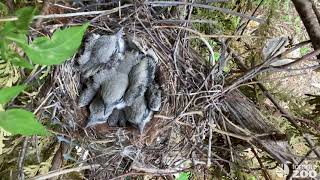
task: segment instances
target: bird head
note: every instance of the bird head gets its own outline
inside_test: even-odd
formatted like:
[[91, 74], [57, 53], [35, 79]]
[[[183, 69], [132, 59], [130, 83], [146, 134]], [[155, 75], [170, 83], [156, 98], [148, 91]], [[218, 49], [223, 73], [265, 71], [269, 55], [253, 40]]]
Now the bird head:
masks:
[[154, 51], [154, 50], [150, 48], [151, 49], [148, 49], [146, 53], [147, 53], [148, 56], [151, 56], [155, 63], [155, 64], [159, 63], [159, 61], [158, 57]]
[[98, 120], [97, 121], [93, 120], [89, 120], [85, 128], [87, 128], [98, 125], [98, 124], [102, 124], [106, 122], [104, 119], [104, 121]]
[[151, 119], [152, 115], [152, 111], [151, 111], [147, 109], [146, 109], [144, 113], [143, 119], [139, 122], [138, 127], [140, 134], [143, 134], [144, 129], [146, 125]]
[[121, 29], [115, 34], [117, 41], [117, 49], [118, 53], [124, 53], [125, 49], [125, 42], [123, 38], [124, 31], [122, 30], [125, 28], [121, 27]]

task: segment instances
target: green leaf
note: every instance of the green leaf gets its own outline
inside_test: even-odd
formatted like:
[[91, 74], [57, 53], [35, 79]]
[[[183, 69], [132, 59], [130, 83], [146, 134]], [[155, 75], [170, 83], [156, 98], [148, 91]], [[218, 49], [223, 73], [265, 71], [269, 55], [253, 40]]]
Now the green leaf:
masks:
[[8, 57], [9, 60], [13, 65], [26, 68], [29, 69], [33, 69], [33, 67], [27, 60], [22, 58], [20, 55], [15, 52], [10, 52], [9, 56]]
[[188, 172], [182, 172], [182, 174], [181, 172], [177, 178], [176, 176], [176, 180], [189, 180], [190, 174], [192, 173]]
[[219, 60], [220, 56], [220, 53], [218, 52], [214, 52], [214, 60], [215, 62]]
[[16, 14], [18, 18], [18, 20], [14, 22], [17, 30], [23, 33], [26, 33], [28, 30], [29, 24], [31, 23], [32, 19], [36, 12], [36, 8], [29, 7], [25, 7], [16, 11]]
[[0, 15], [2, 16], [6, 16], [8, 13], [8, 9], [5, 4], [4, 5], [1, 1], [0, 4]]
[[14, 37], [19, 34], [26, 34], [28, 31], [29, 24], [31, 23], [32, 19], [36, 12], [36, 8], [26, 7], [24, 8], [22, 8], [16, 11], [16, 16], [17, 14], [18, 20], [16, 21], [6, 22], [3, 28], [0, 33], [2, 36], [6, 36], [9, 35]]
[[51, 39], [47, 37], [40, 37], [36, 39], [29, 45], [23, 43], [19, 43], [25, 51], [27, 55], [31, 61], [37, 64], [46, 65], [52, 65], [61, 64], [75, 53], [79, 47], [82, 41], [83, 36], [89, 24], [85, 24], [81, 26], [68, 28], [63, 30], [58, 30], [53, 34]]
[[26, 86], [25, 85], [22, 85], [18, 86], [8, 87], [0, 89], [0, 104], [5, 104], [10, 101], [10, 100], [18, 95], [21, 91], [25, 89]]
[[15, 58], [10, 59], [10, 61], [13, 65], [29, 69], [33, 69], [33, 66], [26, 60], [22, 58], [18, 57], [13, 57]]
[[30, 112], [22, 109], [10, 109], [10, 110], [2, 112], [0, 112], [0, 126], [7, 131], [13, 134], [19, 134], [28, 136], [33, 135], [46, 136], [50, 135], [50, 134], [42, 124], [38, 122], [34, 115]]
[[26, 35], [25, 34], [9, 33], [8, 33], [5, 38], [5, 39], [13, 41], [20, 43], [22, 43], [27, 44], [28, 40]]
[[[3, 28], [0, 33], [1, 36], [6, 36], [8, 34], [14, 34], [15, 32], [15, 26], [14, 22], [8, 22], [4, 24]], [[2, 37], [1, 39], [3, 39]]]

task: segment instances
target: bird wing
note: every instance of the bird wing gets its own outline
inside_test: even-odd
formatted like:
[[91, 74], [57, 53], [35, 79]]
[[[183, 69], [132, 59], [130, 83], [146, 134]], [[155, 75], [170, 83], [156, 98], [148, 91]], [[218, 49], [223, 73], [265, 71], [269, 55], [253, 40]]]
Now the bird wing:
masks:
[[88, 105], [91, 102], [97, 91], [92, 86], [88, 85], [88, 87], [81, 92], [79, 99], [79, 107], [83, 107]]
[[144, 94], [146, 90], [148, 85], [150, 84], [154, 77], [154, 71], [155, 67], [150, 64], [148, 59], [144, 58], [136, 65], [132, 68], [129, 74], [129, 87], [124, 97], [124, 101], [129, 105], [131, 105], [136, 98], [143, 95]]
[[125, 108], [124, 110], [125, 118], [131, 123], [139, 129], [140, 133], [142, 133], [147, 122], [148, 123], [150, 121], [152, 114], [152, 112], [147, 108], [146, 103], [144, 96], [139, 96], [132, 105]]
[[87, 127], [88, 127], [98, 124], [104, 123], [109, 115], [110, 114], [105, 114], [104, 109], [104, 105], [103, 101], [99, 95], [97, 95], [93, 100], [90, 105], [89, 107], [90, 113], [87, 124], [86, 128]]
[[94, 45], [100, 36], [101, 35], [95, 34], [93, 34], [89, 36], [86, 40], [84, 49], [83, 53], [78, 59], [78, 63], [81, 65], [83, 65], [89, 61], [91, 57], [91, 52]]
[[102, 37], [98, 39], [94, 46], [92, 50], [92, 60], [94, 60], [94, 63], [105, 63], [109, 61], [111, 56], [116, 52], [116, 48], [117, 40], [115, 36], [102, 36]]
[[136, 100], [131, 106], [127, 106], [124, 110], [126, 119], [130, 122], [136, 125], [138, 125], [140, 123], [143, 116], [144, 112], [146, 108], [146, 104], [144, 98], [145, 97], [140, 97], [136, 99]]
[[161, 102], [161, 90], [160, 90], [158, 85], [154, 83], [153, 82], [147, 90], [146, 95], [146, 96], [148, 107], [150, 110], [154, 111], [158, 111], [160, 110]]
[[106, 107], [116, 105], [123, 96], [128, 86], [128, 75], [126, 74], [120, 73], [116, 73], [110, 80], [102, 82], [101, 87], [101, 92], [102, 98]]

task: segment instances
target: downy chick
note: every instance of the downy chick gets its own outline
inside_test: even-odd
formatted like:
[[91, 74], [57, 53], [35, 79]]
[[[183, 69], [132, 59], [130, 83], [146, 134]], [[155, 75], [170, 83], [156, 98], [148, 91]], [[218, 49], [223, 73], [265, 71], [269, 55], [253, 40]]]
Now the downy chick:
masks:
[[96, 94], [97, 90], [92, 87], [92, 83], [87, 83], [87, 86], [80, 94], [78, 105], [79, 107], [83, 107], [89, 105], [92, 100]]
[[138, 128], [141, 134], [142, 134], [145, 126], [151, 119], [152, 115], [152, 111], [151, 111], [147, 108], [146, 101], [144, 96], [139, 96], [139, 97], [135, 99], [131, 106], [128, 106], [123, 110], [125, 115], [126, 120], [130, 122], [130, 123]]
[[90, 113], [86, 127], [86, 128], [99, 124], [105, 123], [108, 117], [104, 112], [105, 108], [103, 101], [100, 95], [98, 94], [97, 94], [91, 103], [89, 107]]
[[128, 77], [126, 74], [120, 73], [115, 73], [110, 79], [102, 82], [101, 86], [100, 91], [104, 104], [105, 110], [105, 114], [106, 114], [110, 115], [114, 108], [116, 108], [120, 109], [124, 107], [124, 104], [121, 100], [128, 86]]
[[[83, 91], [80, 96], [79, 101], [79, 107], [83, 107], [89, 104], [97, 92], [101, 85], [104, 81], [119, 81], [119, 82], [123, 81], [123, 83], [127, 83], [128, 81], [128, 74], [133, 66], [138, 63], [138, 59], [139, 53], [137, 52], [126, 52], [124, 56], [124, 58], [119, 60], [119, 65], [114, 69], [104, 69], [98, 72], [93, 76], [93, 80], [91, 82], [87, 83], [87, 88], [83, 90]], [[122, 88], [127, 88], [127, 84], [123, 84]], [[116, 86], [118, 87], [113, 87], [116, 88], [121, 88], [121, 86]], [[124, 95], [119, 93], [119, 97], [121, 94], [121, 98]], [[122, 89], [117, 92], [122, 93]], [[113, 89], [110, 89], [106, 91], [110, 91]], [[118, 75], [119, 77], [121, 79], [118, 79]]]
[[158, 111], [160, 110], [161, 102], [161, 91], [158, 84], [152, 83], [148, 88], [146, 92], [146, 97], [148, 108], [153, 111]]
[[85, 45], [84, 50], [82, 54], [78, 59], [78, 62], [80, 66], [86, 63], [90, 60], [91, 54], [92, 49], [97, 40], [99, 39], [100, 35], [96, 34], [92, 34], [88, 36], [86, 40]]
[[79, 107], [83, 107], [88, 105], [92, 100], [93, 98], [97, 93], [100, 86], [103, 81], [107, 81], [111, 79], [112, 75], [113, 77], [116, 71], [114, 70], [116, 69], [105, 69], [101, 70], [93, 76], [94, 77], [86, 82], [86, 87], [80, 94], [78, 105]]
[[90, 60], [81, 67], [83, 77], [88, 78], [103, 68], [111, 69], [115, 67], [116, 67], [118, 59], [121, 58], [121, 53], [123, 53], [125, 48], [125, 43], [122, 36], [123, 31], [122, 27], [116, 34], [110, 35], [104, 35], [97, 39], [91, 50]]
[[147, 55], [142, 58], [139, 63], [134, 66], [131, 70], [129, 74], [129, 86], [124, 96], [124, 101], [128, 107], [129, 106], [134, 102], [134, 100], [137, 98], [144, 95], [147, 88], [150, 84], [153, 81], [155, 72], [156, 64], [155, 60], [150, 56]]
[[127, 52], [125, 55], [124, 59], [121, 60], [118, 67], [117, 67], [112, 75], [107, 75], [110, 77], [108, 78], [104, 78], [108, 80], [101, 79], [103, 80], [95, 80], [98, 85], [101, 81], [101, 94], [105, 105], [105, 109], [106, 113], [112, 112], [113, 108], [121, 109], [126, 105], [122, 98], [123, 98], [124, 95], [129, 84], [129, 81], [128, 74], [132, 67], [136, 64], [138, 57], [138, 53], [136, 52]]

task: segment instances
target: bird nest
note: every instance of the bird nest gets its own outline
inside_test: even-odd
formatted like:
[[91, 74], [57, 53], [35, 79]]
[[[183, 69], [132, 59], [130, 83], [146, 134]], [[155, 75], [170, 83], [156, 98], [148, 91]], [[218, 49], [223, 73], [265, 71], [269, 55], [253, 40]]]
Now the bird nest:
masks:
[[[109, 127], [106, 123], [90, 128], [85, 128], [89, 113], [88, 108], [78, 108], [78, 101], [81, 88], [79, 66], [77, 62], [78, 54], [62, 65], [57, 66], [49, 83], [52, 87], [48, 93], [49, 102], [54, 102], [58, 104], [51, 113], [55, 120], [61, 127], [57, 133], [61, 143], [69, 149], [61, 151], [70, 156], [63, 156], [68, 159], [76, 159], [77, 163], [89, 165], [91, 169], [88, 173], [89, 177], [99, 177], [108, 179], [121, 176], [150, 174], [159, 175], [173, 174], [192, 169], [201, 171], [211, 166], [228, 174], [222, 167], [230, 162], [230, 157], [237, 160], [238, 154], [237, 149], [227, 145], [231, 146], [229, 137], [239, 138], [246, 142], [251, 142], [252, 132], [246, 134], [247, 130], [239, 127], [241, 119], [253, 120], [259, 118], [260, 127], [255, 127], [250, 122], [246, 123], [260, 130], [267, 126], [265, 119], [252, 103], [238, 91], [228, 92], [223, 89], [224, 82], [222, 75], [218, 73], [217, 67], [189, 45], [188, 34], [197, 32], [174, 26], [169, 22], [160, 21], [160, 17], [146, 5], [121, 9], [121, 19], [117, 13], [92, 17], [88, 33], [113, 34], [123, 26], [125, 38], [132, 37], [146, 50], [152, 48], [159, 60], [155, 76], [155, 80], [160, 86], [162, 93], [161, 111], [155, 113], [152, 119], [146, 126], [142, 134], [135, 128], [130, 126], [124, 127]], [[81, 24], [89, 20], [78, 17], [73, 20]], [[230, 124], [237, 129], [232, 133], [228, 132]]]

